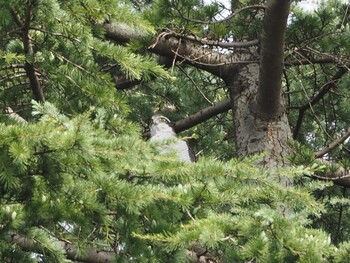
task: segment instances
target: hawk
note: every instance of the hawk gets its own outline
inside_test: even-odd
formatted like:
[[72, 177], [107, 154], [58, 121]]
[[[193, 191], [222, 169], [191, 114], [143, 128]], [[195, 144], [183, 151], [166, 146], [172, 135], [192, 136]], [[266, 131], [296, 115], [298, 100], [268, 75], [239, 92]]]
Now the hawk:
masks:
[[187, 162], [195, 162], [195, 156], [193, 152], [187, 144], [186, 141], [180, 139], [176, 137], [176, 134], [174, 130], [171, 125], [171, 121], [167, 117], [159, 115], [153, 115], [150, 130], [151, 135], [150, 142], [152, 143], [165, 141], [170, 140], [169, 144], [166, 144], [159, 147], [160, 153], [165, 153], [176, 152], [177, 156], [178, 156], [179, 160]]

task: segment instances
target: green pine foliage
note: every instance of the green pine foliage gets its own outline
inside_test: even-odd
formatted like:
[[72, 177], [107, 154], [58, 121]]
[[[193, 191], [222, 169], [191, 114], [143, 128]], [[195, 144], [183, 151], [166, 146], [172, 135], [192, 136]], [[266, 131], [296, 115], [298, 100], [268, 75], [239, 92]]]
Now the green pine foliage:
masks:
[[[303, 262], [321, 262], [323, 257], [329, 256], [334, 249], [330, 244], [329, 237], [325, 232], [311, 228], [310, 216], [319, 217], [325, 208], [309, 194], [316, 189], [321, 189], [327, 185], [311, 180], [303, 180], [303, 186], [284, 188], [273, 178], [277, 176], [299, 178], [314, 171], [300, 167], [276, 172], [264, 170], [254, 165], [258, 158], [225, 162], [204, 158], [193, 164], [183, 164], [173, 160], [172, 156], [159, 156], [151, 145], [134, 135], [124, 134], [112, 135], [106, 128], [106, 123], [101, 119], [95, 119], [93, 111], [70, 118], [62, 114], [51, 104], [34, 104], [34, 115], [40, 118], [36, 122], [23, 125], [10, 125], [2, 124], [0, 137], [3, 167], [1, 173], [1, 187], [3, 207], [1, 211], [3, 239], [13, 232], [24, 234], [36, 244], [36, 253], [43, 251], [44, 262], [67, 262], [60, 240], [76, 241], [82, 250], [85, 246], [102, 245], [112, 248], [114, 243], [119, 242], [120, 260], [141, 259], [147, 255], [149, 259], [173, 255], [184, 256], [183, 252], [197, 244], [210, 250], [213, 257], [220, 257], [227, 261], [256, 259], [263, 262], [281, 262], [293, 258]], [[280, 203], [294, 210], [292, 215], [284, 215]], [[4, 261], [8, 260], [6, 248], [2, 255]]]
[[[182, 135], [193, 140], [199, 156], [198, 162], [191, 164], [180, 163], [172, 154], [160, 156], [155, 146], [145, 140], [151, 115], [157, 110], [164, 112], [174, 121], [219, 101], [224, 101], [227, 97], [222, 80], [196, 69], [184, 66], [167, 71], [156, 63], [155, 57], [143, 55], [149, 36], [165, 27], [184, 33], [205, 37], [205, 30], [211, 31], [209, 37], [220, 40], [235, 36], [237, 40], [256, 38], [261, 25], [258, 13], [247, 10], [225, 24], [212, 25], [207, 28], [190, 20], [213, 20], [223, 10], [219, 2], [204, 6], [202, 1], [153, 1], [85, 0], [81, 1], [47, 0], [10, 1], [0, 0], [0, 162], [0, 262], [86, 262], [86, 249], [93, 247], [113, 254], [116, 262], [188, 262], [190, 250], [222, 262], [349, 262], [349, 192], [326, 182], [312, 180], [311, 175], [329, 168], [316, 163], [309, 146], [318, 147], [330, 139], [318, 128], [320, 124], [326, 124], [327, 132], [335, 136], [346, 128], [349, 112], [348, 98], [335, 93], [325, 97], [325, 107], [331, 106], [340, 112], [337, 119], [326, 111], [322, 120], [308, 114], [306, 124], [301, 130], [300, 141], [308, 145], [294, 145], [296, 154], [290, 157], [295, 166], [274, 171], [259, 166], [261, 155], [240, 159], [234, 158], [230, 113], [218, 116]], [[324, 8], [314, 15], [306, 15], [296, 9], [287, 33], [288, 49], [310, 39], [320, 39], [312, 46], [325, 52], [336, 51], [345, 56], [349, 51], [348, 35], [339, 34], [349, 29], [348, 21], [339, 18], [345, 6], [335, 5], [333, 9]], [[289, 106], [301, 104], [316, 91], [303, 88], [324, 80], [320, 72], [335, 73], [335, 68], [325, 65], [318, 68], [311, 66], [305, 71], [293, 68], [286, 71], [290, 81], [289, 92], [297, 94]], [[128, 25], [146, 37], [128, 47], [103, 40], [102, 22], [111, 21]], [[33, 102], [28, 77], [24, 69], [26, 62], [33, 64], [44, 92], [46, 103]], [[136, 91], [118, 92], [107, 67], [111, 67], [130, 79], [143, 81]], [[28, 6], [32, 8], [29, 35], [33, 53], [26, 53], [21, 32]], [[28, 121], [20, 122], [5, 112], [9, 105]], [[338, 92], [345, 94], [350, 80], [345, 77], [338, 87]], [[287, 178], [296, 182], [292, 187], [282, 187], [279, 178]], [[64, 249], [67, 244], [72, 245], [76, 251], [75, 259]], [[231, 1], [234, 8], [257, 1]], [[295, 123], [298, 114], [290, 110], [290, 123]], [[336, 159], [344, 156], [341, 149], [331, 155]], [[338, 34], [328, 34], [335, 29]]]

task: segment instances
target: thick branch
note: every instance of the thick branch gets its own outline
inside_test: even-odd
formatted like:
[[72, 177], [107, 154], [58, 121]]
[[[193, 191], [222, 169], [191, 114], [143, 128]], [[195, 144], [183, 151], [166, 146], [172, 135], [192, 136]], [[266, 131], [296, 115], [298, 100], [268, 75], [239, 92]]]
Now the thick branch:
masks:
[[322, 157], [329, 152], [336, 148], [341, 144], [348, 138], [350, 137], [350, 128], [348, 128], [346, 132], [340, 137], [332, 142], [322, 149], [316, 152], [315, 155], [316, 158], [320, 158]]
[[203, 109], [198, 112], [191, 115], [186, 118], [176, 122], [173, 127], [176, 133], [178, 133], [191, 128], [219, 114], [227, 111], [231, 109], [231, 102], [228, 98], [228, 100], [221, 102], [217, 103], [213, 105]]
[[126, 24], [120, 23], [105, 23], [102, 25], [98, 25], [103, 27], [105, 31], [105, 37], [108, 39], [112, 40], [121, 44], [126, 44], [130, 42], [132, 40], [140, 40], [145, 37], [147, 37], [147, 34], [139, 31], [134, 28], [133, 28]]
[[300, 107], [299, 108], [299, 113], [298, 117], [293, 133], [293, 138], [296, 139], [298, 135], [299, 131], [301, 127], [305, 111], [318, 102], [332, 89], [336, 87], [337, 84], [342, 77], [347, 71], [346, 68], [343, 67], [339, 69], [330, 82], [326, 83], [314, 97], [309, 101]]
[[238, 62], [233, 58], [215, 51], [208, 48], [204, 48], [200, 45], [193, 43], [192, 41], [184, 40], [182, 38], [174, 36], [172, 33], [162, 32], [156, 39], [154, 44], [150, 47], [150, 51], [154, 52], [158, 54], [180, 60], [209, 72], [219, 77], [224, 78], [231, 73], [229, 69], [233, 66], [233, 63]]
[[257, 107], [258, 113], [267, 118], [273, 118], [281, 114], [281, 86], [283, 67], [283, 55], [285, 39], [285, 34], [290, 5], [290, 0], [269, 0], [266, 7], [263, 28], [261, 39], [261, 52], [259, 76], [259, 87], [257, 97]]
[[325, 165], [330, 168], [328, 168], [325, 172], [318, 174], [314, 175], [314, 178], [321, 180], [331, 181], [335, 184], [340, 186], [349, 187], [350, 189], [350, 170], [347, 170], [342, 167], [341, 166], [332, 164], [332, 162], [322, 159], [318, 159], [318, 162]]
[[[84, 262], [89, 263], [105, 263], [114, 262], [116, 258], [115, 252], [107, 251], [101, 251], [91, 247], [86, 249], [83, 253], [80, 250], [79, 252], [77, 247], [68, 242], [63, 241], [59, 241], [59, 242], [66, 252], [67, 258], [76, 261]], [[32, 240], [24, 236], [17, 234], [11, 233], [8, 238], [9, 243], [15, 244], [23, 250], [30, 252], [43, 253], [42, 248]]]
[[30, 0], [25, 7], [25, 15], [23, 25], [20, 20], [20, 19], [15, 11], [11, 9], [11, 13], [14, 20], [22, 24], [22, 38], [24, 54], [28, 57], [24, 65], [24, 67], [26, 74], [29, 79], [31, 88], [34, 96], [34, 99], [40, 102], [44, 102], [45, 100], [42, 89], [38, 77], [37, 77], [35, 68], [33, 64], [34, 58], [34, 52], [31, 43], [29, 33], [32, 16], [32, 12], [34, 7], [34, 2], [33, 4]]
[[[224, 78], [232, 74], [232, 68], [236, 66], [233, 64], [239, 62], [235, 56], [229, 56], [202, 46], [202, 45], [189, 40], [183, 39], [179, 36], [175, 35], [175, 33], [170, 31], [163, 31], [153, 40], [153, 44], [148, 48], [151, 52], [187, 63], [207, 71], [217, 76]], [[132, 28], [127, 28], [127, 26], [123, 24], [113, 24], [105, 23], [103, 26], [106, 32], [105, 37], [110, 40], [124, 44], [131, 41], [133, 39], [140, 39], [146, 36], [139, 33]]]

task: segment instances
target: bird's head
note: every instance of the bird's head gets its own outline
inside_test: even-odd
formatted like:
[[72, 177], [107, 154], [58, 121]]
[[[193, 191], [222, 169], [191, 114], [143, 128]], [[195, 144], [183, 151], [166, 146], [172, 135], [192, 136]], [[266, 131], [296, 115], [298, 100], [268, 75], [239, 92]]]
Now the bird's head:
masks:
[[151, 136], [155, 136], [158, 133], [168, 133], [171, 135], [175, 135], [175, 133], [172, 127], [172, 123], [167, 117], [160, 115], [155, 115], [151, 117], [153, 118], [152, 119], [150, 128]]

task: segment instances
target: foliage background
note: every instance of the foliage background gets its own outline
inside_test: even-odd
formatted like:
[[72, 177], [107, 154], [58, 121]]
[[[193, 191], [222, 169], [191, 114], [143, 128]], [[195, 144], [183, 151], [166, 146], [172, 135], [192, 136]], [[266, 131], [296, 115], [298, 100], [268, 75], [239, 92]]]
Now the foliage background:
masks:
[[[0, 88], [1, 121], [0, 136], [0, 258], [2, 262], [90, 262], [86, 249], [93, 247], [114, 256], [115, 262], [185, 262], [191, 251], [222, 262], [349, 262], [349, 194], [348, 189], [312, 179], [311, 175], [321, 168], [314, 164], [313, 153], [340, 135], [349, 124], [349, 76], [344, 76], [335, 88], [304, 113], [302, 125], [294, 137], [301, 145], [294, 160], [297, 165], [276, 171], [258, 167], [259, 157], [238, 158], [235, 153], [231, 112], [223, 113], [181, 134], [190, 138], [199, 158], [197, 163], [188, 165], [177, 162], [172, 156], [159, 156], [155, 147], [147, 142], [148, 122], [155, 111], [161, 111], [173, 120], [178, 120], [228, 97], [223, 81], [201, 70], [179, 63], [167, 69], [157, 64], [157, 57], [146, 52], [151, 35], [164, 28], [214, 39], [228, 40], [234, 36], [236, 40], [257, 38], [262, 20], [248, 12], [240, 12], [232, 21], [205, 26], [183, 18], [213, 20], [224, 8], [218, 3], [203, 5], [202, 1], [99, 1], [29, 0], [24, 2], [0, 0]], [[331, 0], [314, 13], [305, 13], [297, 7], [293, 8], [287, 35], [286, 58], [292, 61], [313, 60], [316, 53], [348, 66], [349, 42], [348, 6]], [[338, 70], [333, 64], [314, 63], [307, 65], [286, 67], [284, 74], [284, 93], [292, 130], [296, 130], [301, 105], [309, 105], [309, 98], [313, 98]], [[104, 40], [103, 30], [98, 24], [110, 20], [130, 26], [145, 35], [128, 46]], [[134, 89], [118, 90], [115, 81], [116, 74], [140, 82]], [[329, 158], [346, 162], [349, 157], [348, 143], [329, 154]], [[293, 187], [283, 188], [278, 181], [278, 177], [290, 177], [296, 182]], [[70, 257], [63, 244], [74, 244], [77, 257]], [[232, 8], [238, 8], [258, 1], [232, 1]], [[17, 120], [8, 113], [8, 106], [25, 119], [26, 123]], [[34, 88], [42, 88], [44, 96], [33, 101]], [[27, 243], [14, 242], [17, 235], [27, 237]], [[28, 65], [34, 65], [35, 72], [28, 71]]]

